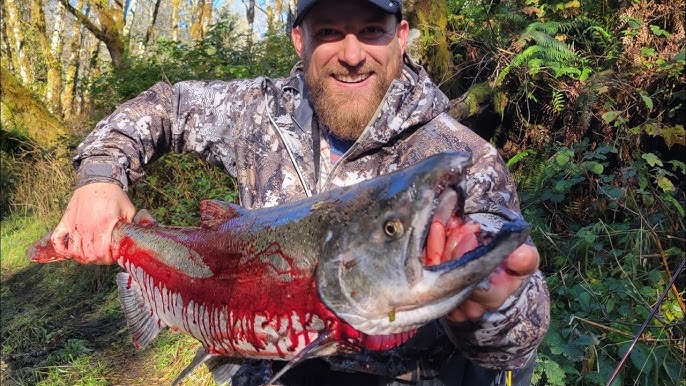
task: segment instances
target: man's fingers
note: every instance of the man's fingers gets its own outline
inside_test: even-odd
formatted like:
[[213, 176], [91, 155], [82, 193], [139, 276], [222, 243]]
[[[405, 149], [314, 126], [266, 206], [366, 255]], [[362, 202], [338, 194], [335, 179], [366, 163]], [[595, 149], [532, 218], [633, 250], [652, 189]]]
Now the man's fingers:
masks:
[[513, 276], [526, 277], [533, 274], [538, 269], [540, 261], [540, 256], [536, 248], [527, 244], [523, 244], [510, 254], [506, 260], [504, 265], [509, 274]]
[[479, 303], [470, 299], [466, 299], [460, 306], [460, 307], [452, 311], [447, 315], [449, 320], [456, 322], [464, 322], [470, 320], [472, 321], [480, 319], [484, 314], [490, 310], [482, 304]]
[[101, 232], [95, 243], [94, 255], [98, 257], [98, 261], [101, 261], [105, 264], [109, 264], [113, 263], [113, 258], [111, 255], [110, 247], [111, 241], [111, 230], [105, 232]]
[[493, 310], [497, 308], [512, 294], [520, 287], [525, 277], [510, 275], [508, 271], [500, 267], [491, 274], [488, 279], [490, 285], [488, 289], [483, 289], [477, 288], [470, 297], [471, 300], [483, 305], [486, 309]]
[[67, 255], [71, 256], [76, 261], [84, 262], [85, 260], [83, 252], [82, 243], [82, 239], [81, 234], [75, 229], [69, 233], [69, 241], [67, 251]]
[[97, 255], [95, 255], [95, 247], [93, 237], [94, 237], [93, 233], [89, 232], [83, 235], [81, 241], [82, 253], [84, 257], [87, 256], [93, 256], [97, 257]]
[[69, 236], [69, 231], [64, 224], [60, 223], [53, 231], [50, 238], [55, 250], [59, 254], [66, 255], [68, 254]]

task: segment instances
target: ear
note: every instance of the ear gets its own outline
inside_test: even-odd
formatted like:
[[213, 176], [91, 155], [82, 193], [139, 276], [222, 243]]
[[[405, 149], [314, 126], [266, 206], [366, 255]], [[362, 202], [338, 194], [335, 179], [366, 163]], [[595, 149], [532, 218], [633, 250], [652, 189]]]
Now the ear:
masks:
[[297, 53], [300, 59], [303, 59], [304, 51], [304, 35], [302, 30], [300, 26], [291, 29], [291, 34], [292, 42]]
[[398, 25], [397, 32], [396, 32], [400, 47], [401, 51], [401, 54], [404, 54], [406, 49], [409, 33], [409, 24], [406, 20], [402, 20]]

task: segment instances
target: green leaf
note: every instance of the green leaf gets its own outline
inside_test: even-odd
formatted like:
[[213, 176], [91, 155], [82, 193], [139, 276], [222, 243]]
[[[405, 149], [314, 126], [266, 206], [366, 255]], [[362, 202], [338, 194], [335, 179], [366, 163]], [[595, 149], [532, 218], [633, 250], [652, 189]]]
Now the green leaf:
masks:
[[686, 367], [681, 363], [671, 360], [673, 361], [667, 361], [663, 362], [663, 366], [665, 371], [673, 382], [677, 382], [679, 379], [683, 380], [686, 375]]
[[663, 195], [662, 199], [667, 202], [671, 203], [679, 213], [682, 217], [686, 216], [686, 212], [682, 205], [680, 204], [678, 200], [671, 195], [667, 194], [668, 195]]
[[668, 178], [664, 176], [659, 176], [656, 180], [658, 187], [659, 187], [665, 192], [673, 192], [676, 190], [672, 182]]
[[669, 32], [656, 25], [650, 25], [650, 30], [657, 36], [661, 36], [670, 37], [671, 35]]
[[610, 198], [614, 200], [615, 199], [623, 198], [625, 195], [625, 191], [621, 188], [609, 185], [605, 185], [600, 188], [600, 191], [604, 194]]
[[645, 153], [640, 156], [652, 167], [655, 167], [656, 165], [662, 167], [663, 165], [662, 161], [654, 154], [652, 153]]
[[634, 347], [630, 355], [631, 360], [635, 367], [643, 373], [648, 374], [652, 372], [653, 365], [653, 361], [651, 360], [650, 355], [646, 348], [642, 343], [637, 343]]
[[570, 162], [570, 155], [566, 152], [558, 152], [555, 156], [555, 160], [558, 165], [563, 166]]
[[566, 375], [564, 370], [561, 368], [559, 364], [551, 360], [547, 360], [540, 363], [543, 368], [546, 376], [547, 381], [547, 385], [554, 386], [565, 386], [565, 379]]
[[590, 162], [585, 162], [584, 165], [588, 170], [595, 174], [600, 175], [604, 170], [604, 166], [601, 164], [597, 162], [593, 161], [588, 161]]
[[553, 355], [560, 355], [563, 351], [563, 347], [564, 343], [562, 338], [558, 332], [552, 331], [548, 331], [545, 337], [545, 344], [549, 347], [550, 351]]
[[642, 93], [640, 94], [643, 101], [649, 111], [652, 111], [653, 107], [653, 102], [651, 97], [644, 93]]
[[602, 119], [606, 122], [605, 123], [609, 124], [615, 120], [621, 113], [620, 111], [608, 111], [602, 115]]
[[587, 292], [583, 292], [578, 295], [579, 302], [581, 306], [584, 311], [587, 311], [590, 307], [589, 308], [591, 298], [590, 294]]
[[630, 28], [635, 29], [640, 28], [643, 23], [639, 20], [634, 18], [629, 18], [627, 22]]
[[641, 51], [642, 56], [647, 57], [651, 57], [655, 55], [655, 49], [653, 48], [647, 47], [643, 47], [642, 46]]

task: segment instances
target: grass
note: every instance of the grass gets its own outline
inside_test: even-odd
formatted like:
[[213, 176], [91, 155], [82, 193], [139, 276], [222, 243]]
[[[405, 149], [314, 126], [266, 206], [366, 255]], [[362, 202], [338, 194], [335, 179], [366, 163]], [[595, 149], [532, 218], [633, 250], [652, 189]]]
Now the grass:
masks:
[[[118, 267], [84, 266], [69, 262], [42, 265], [31, 263], [24, 255], [29, 245], [44, 236], [53, 224], [35, 217], [11, 216], [1, 222], [2, 272], [0, 328], [2, 359], [0, 383], [4, 385], [147, 385], [151, 383], [170, 383], [191, 360], [200, 343], [182, 334], [164, 331], [150, 347], [139, 350], [134, 349], [118, 300], [114, 280]], [[212, 384], [211, 377], [204, 367], [193, 372], [183, 385]]]

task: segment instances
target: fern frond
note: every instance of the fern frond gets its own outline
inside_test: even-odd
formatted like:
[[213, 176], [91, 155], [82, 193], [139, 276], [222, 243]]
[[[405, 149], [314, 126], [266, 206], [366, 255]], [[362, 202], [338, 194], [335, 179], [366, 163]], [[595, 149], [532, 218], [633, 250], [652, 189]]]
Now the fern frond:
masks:
[[552, 92], [552, 96], [551, 101], [553, 108], [556, 112], [560, 112], [564, 110], [566, 102], [566, 98], [564, 93], [554, 89]]

